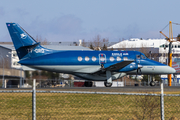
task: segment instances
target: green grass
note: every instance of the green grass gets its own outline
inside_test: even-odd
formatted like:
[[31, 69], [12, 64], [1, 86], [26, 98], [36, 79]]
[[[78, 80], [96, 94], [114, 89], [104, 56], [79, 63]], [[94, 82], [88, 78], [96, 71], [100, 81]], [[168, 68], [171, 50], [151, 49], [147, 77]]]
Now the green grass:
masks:
[[[109, 119], [118, 120], [122, 120], [147, 119], [160, 119], [160, 97], [156, 96], [147, 96], [113, 95], [87, 94], [78, 94], [56, 93], [37, 93], [36, 104], [37, 120], [95, 120], [105, 120]], [[0, 93], [0, 120], [31, 120], [32, 116], [32, 93]], [[180, 119], [180, 97], [165, 97], [165, 119], [169, 119], [174, 116]]]

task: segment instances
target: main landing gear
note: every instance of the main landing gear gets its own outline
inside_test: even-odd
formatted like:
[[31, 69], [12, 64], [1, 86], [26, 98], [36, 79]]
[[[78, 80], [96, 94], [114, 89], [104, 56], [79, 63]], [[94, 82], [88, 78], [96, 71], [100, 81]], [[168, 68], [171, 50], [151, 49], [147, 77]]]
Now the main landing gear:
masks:
[[106, 71], [107, 82], [106, 80], [104, 83], [104, 85], [107, 87], [111, 87], [112, 85], [112, 80], [111, 71]]
[[112, 85], [112, 83], [107, 83], [109, 82], [105, 81], [104, 84], [106, 87], [111, 87]]
[[[107, 87], [111, 87], [112, 85], [112, 80], [111, 71], [106, 71], [106, 75], [107, 81], [104, 82], [104, 85]], [[85, 81], [84, 86], [87, 87], [92, 87], [93, 84], [92, 81]]]

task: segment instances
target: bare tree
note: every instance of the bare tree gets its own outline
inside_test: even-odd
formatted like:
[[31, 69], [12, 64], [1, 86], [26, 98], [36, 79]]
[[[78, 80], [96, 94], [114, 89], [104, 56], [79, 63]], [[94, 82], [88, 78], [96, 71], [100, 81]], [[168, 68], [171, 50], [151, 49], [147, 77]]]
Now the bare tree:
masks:
[[82, 41], [82, 46], [85, 47], [86, 47], [86, 43], [84, 38]]
[[93, 44], [91, 42], [89, 48], [93, 50], [94, 50]]
[[99, 48], [102, 49], [105, 45], [107, 48], [109, 41], [109, 39], [107, 38], [102, 38], [100, 37], [102, 36], [99, 35], [95, 36], [95, 38], [93, 40], [94, 49], [97, 50], [99, 50]]
[[134, 113], [135, 117], [139, 120], [146, 120], [144, 119], [154, 120], [154, 119], [159, 117], [159, 112], [158, 112], [160, 108], [160, 102], [156, 102], [160, 99], [159, 98], [158, 96], [139, 96], [139, 98], [134, 101], [136, 103], [135, 107], [136, 105], [136, 108], [139, 108], [135, 110]]
[[43, 45], [47, 45], [48, 42], [46, 38], [43, 40], [42, 37], [37, 35], [36, 37], [36, 41], [41, 43]]
[[103, 45], [102, 50], [108, 50], [106, 44], [104, 44], [104, 47]]
[[143, 43], [142, 43], [139, 51], [143, 53], [147, 56], [149, 56], [149, 52], [151, 50], [147, 48], [147, 44]]
[[102, 47], [103, 42], [102, 44], [103, 40], [102, 42], [101, 37], [102, 36], [99, 35], [95, 36], [95, 38], [93, 40], [95, 50], [97, 50]]

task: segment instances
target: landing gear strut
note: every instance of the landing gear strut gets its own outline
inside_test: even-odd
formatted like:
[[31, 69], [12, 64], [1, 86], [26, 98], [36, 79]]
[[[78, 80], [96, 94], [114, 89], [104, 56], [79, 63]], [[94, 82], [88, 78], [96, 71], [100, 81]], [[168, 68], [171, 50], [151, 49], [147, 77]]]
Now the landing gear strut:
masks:
[[106, 80], [104, 83], [104, 85], [107, 87], [111, 87], [112, 85], [112, 80], [111, 71], [106, 71], [107, 82]]

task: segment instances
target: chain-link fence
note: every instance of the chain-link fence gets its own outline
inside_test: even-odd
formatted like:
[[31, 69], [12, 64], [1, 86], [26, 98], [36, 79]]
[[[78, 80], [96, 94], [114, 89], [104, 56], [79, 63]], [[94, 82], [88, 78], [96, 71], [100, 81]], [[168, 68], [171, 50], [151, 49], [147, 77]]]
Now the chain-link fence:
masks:
[[[106, 92], [89, 92], [67, 91], [36, 91], [36, 119], [39, 120], [141, 120], [139, 119], [145, 120], [149, 119], [150, 120], [157, 120], [161, 119], [160, 94], [148, 94], [128, 93]], [[0, 120], [27, 120], [32, 119], [32, 91], [22, 90], [8, 90], [4, 91], [0, 91]], [[180, 119], [180, 95], [165, 95], [164, 100], [165, 116], [165, 120]]]
[[[38, 79], [36, 83], [36, 87], [39, 88], [52, 88], [69, 87], [86, 87], [85, 83], [89, 81], [79, 80], [69, 80], [53, 79]], [[130, 86], [139, 87], [146, 86], [150, 86], [150, 82], [148, 83], [149, 82], [134, 81], [136, 80], [129, 81], [125, 80], [121, 81], [120, 80], [118, 81], [113, 81], [113, 83], [112, 87], [121, 87]], [[21, 80], [6, 80], [6, 88], [32, 88], [32, 80], [22, 80], [22, 82], [19, 81]], [[92, 87], [105, 87], [104, 85], [104, 81], [93, 81]], [[171, 86], [180, 86], [180, 83], [178, 83], [172, 82]], [[161, 81], [157, 81], [155, 86], [160, 86]], [[168, 86], [168, 84], [165, 80], [164, 82], [163, 80], [164, 86]], [[0, 87], [2, 87], [2, 85], [3, 81], [1, 79], [0, 81]], [[19, 84], [22, 83], [21, 85]]]
[[[69, 87], [87, 87], [86, 82], [88, 82], [89, 81], [81, 80], [73, 80], [65, 79], [67, 80], [59, 79], [37, 79], [36, 86], [38, 88], [52, 88]], [[32, 88], [32, 80], [27, 80], [29, 79], [23, 80], [24, 79], [14, 80], [10, 80], [12, 79], [6, 80], [5, 78], [5, 88]], [[137, 87], [146, 86], [150, 86], [150, 81], [148, 82], [138, 81], [130, 79], [132, 80], [129, 80], [124, 79], [122, 80], [113, 81], [113, 83], [112, 87], [120, 87], [131, 86]], [[92, 83], [92, 87], [105, 87], [104, 82], [105, 81], [93, 81]], [[180, 82], [176, 82], [172, 81], [171, 85], [174, 86], [180, 86]], [[160, 86], [161, 81], [155, 81], [155, 86]], [[3, 81], [1, 78], [0, 80], [0, 87], [1, 89], [3, 85]], [[163, 82], [164, 86], [168, 86], [168, 82], [163, 80]], [[90, 87], [89, 85], [88, 87]]]

